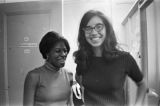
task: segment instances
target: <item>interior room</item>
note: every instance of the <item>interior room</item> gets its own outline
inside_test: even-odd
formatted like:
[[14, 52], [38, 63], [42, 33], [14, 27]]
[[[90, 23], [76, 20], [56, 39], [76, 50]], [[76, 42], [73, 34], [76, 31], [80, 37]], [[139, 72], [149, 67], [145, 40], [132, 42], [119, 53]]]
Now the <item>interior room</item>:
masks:
[[[43, 64], [44, 60], [39, 52], [39, 48], [38, 48], [40, 40], [45, 33], [53, 30], [58, 32], [68, 40], [71, 48], [67, 58], [66, 63], [64, 67], [75, 75], [76, 69], [76, 65], [74, 61], [73, 54], [78, 48], [77, 39], [78, 35], [78, 31], [80, 20], [85, 12], [90, 9], [96, 9], [104, 12], [113, 26], [118, 42], [122, 49], [130, 53], [134, 57], [144, 76], [146, 84], [149, 89], [145, 99], [145, 106], [156, 106], [160, 101], [160, 55], [160, 35], [160, 12], [159, 14], [160, 6], [160, 0], [0, 0], [0, 106], [22, 106], [23, 100], [23, 87], [26, 74], [31, 70]], [[127, 82], [128, 96], [128, 101], [131, 106], [135, 102], [136, 92], [136, 88], [135, 84], [132, 80], [128, 78]]]

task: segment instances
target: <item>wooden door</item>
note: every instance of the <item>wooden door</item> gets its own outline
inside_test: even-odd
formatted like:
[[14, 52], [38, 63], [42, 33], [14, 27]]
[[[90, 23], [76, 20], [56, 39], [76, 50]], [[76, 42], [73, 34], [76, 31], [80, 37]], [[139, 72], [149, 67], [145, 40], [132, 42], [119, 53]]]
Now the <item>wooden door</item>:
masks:
[[39, 44], [40, 40], [44, 34], [51, 30], [57, 31], [57, 32], [61, 33], [62, 29], [61, 8], [61, 2], [57, 0], [58, 1], [48, 2], [29, 2], [17, 3], [1, 4], [1, 19], [3, 19], [3, 35], [1, 35], [4, 39], [3, 45], [4, 49], [4, 69], [2, 73], [5, 75], [4, 80], [4, 89], [5, 105], [14, 106], [22, 106], [23, 98], [23, 90], [24, 80], [27, 73], [29, 71], [37, 67], [41, 66], [44, 62], [41, 55], [39, 51]]

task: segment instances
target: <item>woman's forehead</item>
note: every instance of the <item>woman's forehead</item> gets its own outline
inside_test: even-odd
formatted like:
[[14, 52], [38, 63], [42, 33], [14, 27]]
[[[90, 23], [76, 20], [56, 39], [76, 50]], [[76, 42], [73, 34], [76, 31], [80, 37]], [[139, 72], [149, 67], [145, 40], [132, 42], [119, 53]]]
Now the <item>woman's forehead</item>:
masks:
[[103, 25], [103, 22], [101, 18], [97, 16], [92, 17], [89, 21], [88, 20], [87, 26], [92, 26], [97, 24], [98, 23], [102, 23]]

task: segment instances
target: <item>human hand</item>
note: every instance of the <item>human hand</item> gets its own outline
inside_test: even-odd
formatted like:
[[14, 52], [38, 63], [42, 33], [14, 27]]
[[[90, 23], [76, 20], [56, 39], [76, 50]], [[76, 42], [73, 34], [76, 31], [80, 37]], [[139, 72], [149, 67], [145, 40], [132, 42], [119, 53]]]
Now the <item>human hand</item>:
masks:
[[77, 83], [73, 85], [72, 88], [74, 95], [75, 93], [76, 98], [81, 99], [82, 99], [81, 88], [79, 84]]

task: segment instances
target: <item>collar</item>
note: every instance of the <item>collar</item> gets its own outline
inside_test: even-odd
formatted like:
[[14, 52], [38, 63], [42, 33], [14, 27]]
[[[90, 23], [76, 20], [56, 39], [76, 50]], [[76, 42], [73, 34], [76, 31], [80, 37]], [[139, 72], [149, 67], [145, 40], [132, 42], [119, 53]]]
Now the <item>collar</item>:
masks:
[[44, 65], [44, 67], [53, 72], [57, 72], [61, 69], [54, 66], [48, 62], [46, 61]]

